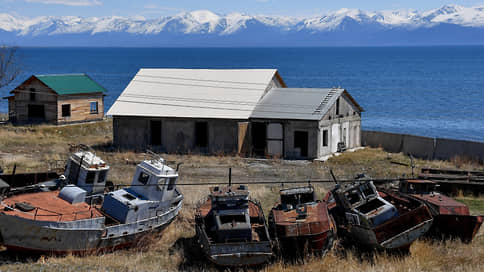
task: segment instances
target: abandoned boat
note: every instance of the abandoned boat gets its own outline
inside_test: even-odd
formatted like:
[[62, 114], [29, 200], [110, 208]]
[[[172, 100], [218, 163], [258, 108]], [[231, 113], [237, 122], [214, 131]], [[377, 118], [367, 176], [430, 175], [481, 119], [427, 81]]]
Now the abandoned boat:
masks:
[[309, 185], [307, 186], [284, 189], [280, 190], [280, 201], [271, 211], [269, 215], [269, 232], [273, 241], [277, 241], [276, 244], [284, 255], [300, 256], [308, 253], [323, 254], [332, 248], [336, 233], [336, 226], [327, 208], [327, 204], [316, 199], [313, 186]]
[[418, 200], [401, 195], [397, 193], [389, 192], [377, 191], [372, 181], [356, 181], [345, 185], [336, 185], [334, 189], [330, 191], [325, 198], [328, 202], [330, 213], [336, 221], [339, 235], [349, 241], [357, 244], [360, 248], [371, 249], [408, 249], [411, 243], [427, 232], [431, 226], [432, 222], [432, 217], [427, 207]]
[[91, 152], [88, 146], [80, 145], [78, 150], [70, 155], [67, 161], [63, 175], [56, 172], [17, 173], [15, 173], [16, 166], [14, 168], [13, 173], [0, 175], [0, 180], [4, 180], [9, 187], [0, 193], [0, 196], [8, 196], [27, 193], [46, 191], [52, 191], [57, 190], [69, 184], [73, 184], [86, 190], [87, 196], [98, 194], [105, 191], [105, 186], [111, 183], [107, 181], [107, 175], [109, 170], [109, 166], [102, 159], [95, 155], [94, 151]]
[[210, 193], [208, 197], [200, 202], [197, 207], [195, 216], [196, 220], [196, 229], [198, 241], [204, 253], [208, 259], [217, 265], [224, 266], [241, 266], [258, 265], [268, 262], [273, 255], [271, 242], [264, 214], [259, 202], [249, 198], [249, 192], [247, 186], [241, 185], [234, 188], [231, 186], [219, 186], [210, 188]]
[[483, 222], [483, 217], [470, 215], [468, 206], [451, 198], [436, 192], [436, 183], [429, 180], [401, 180], [399, 190], [401, 193], [408, 194], [424, 202], [430, 210], [434, 220], [432, 226], [426, 236], [441, 239], [454, 238], [458, 238], [467, 243], [472, 241], [481, 226]]
[[89, 151], [71, 157], [66, 168], [66, 177], [75, 181], [59, 190], [49, 190], [13, 195], [2, 199], [0, 206], [0, 238], [6, 248], [10, 250], [43, 253], [91, 253], [110, 250], [135, 244], [147, 233], [164, 229], [175, 218], [181, 209], [183, 197], [176, 187], [177, 171], [166, 165], [162, 158], [152, 158], [138, 164], [130, 187], [104, 194], [107, 171], [105, 163]]

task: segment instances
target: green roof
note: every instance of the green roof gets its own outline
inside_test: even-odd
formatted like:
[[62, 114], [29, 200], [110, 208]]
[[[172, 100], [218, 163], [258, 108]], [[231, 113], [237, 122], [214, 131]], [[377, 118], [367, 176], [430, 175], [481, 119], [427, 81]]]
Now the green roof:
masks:
[[89, 77], [85, 74], [67, 74], [63, 75], [35, 75], [36, 79], [37, 78], [57, 93], [61, 95], [76, 94], [90, 93], [107, 92], [104, 88]]

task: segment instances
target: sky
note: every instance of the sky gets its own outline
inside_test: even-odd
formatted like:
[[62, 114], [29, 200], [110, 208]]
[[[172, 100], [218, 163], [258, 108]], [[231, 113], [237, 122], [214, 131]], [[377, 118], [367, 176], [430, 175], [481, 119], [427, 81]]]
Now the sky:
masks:
[[253, 15], [263, 14], [268, 15], [289, 15], [300, 16], [315, 15], [344, 8], [361, 9], [367, 11], [389, 10], [402, 9], [426, 10], [438, 8], [444, 5], [451, 4], [466, 6], [473, 6], [484, 5], [484, 0], [455, 0], [451, 1], [441, 0], [397, 0], [393, 1], [385, 0], [340, 0], [336, 1], [318, 0], [148, 0], [144, 1], [138, 0], [0, 0], [0, 13], [8, 13], [13, 15], [29, 17], [44, 16], [80, 16], [84, 17], [121, 16], [142, 16], [146, 18], [152, 18], [176, 14], [180, 12], [198, 10], [209, 10], [219, 14], [227, 14], [233, 12], [238, 12]]

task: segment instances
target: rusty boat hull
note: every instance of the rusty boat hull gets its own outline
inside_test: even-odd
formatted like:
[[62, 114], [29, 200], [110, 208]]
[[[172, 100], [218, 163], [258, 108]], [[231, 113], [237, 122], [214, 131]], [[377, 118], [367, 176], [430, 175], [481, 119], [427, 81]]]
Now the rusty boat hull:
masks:
[[177, 216], [182, 206], [182, 200], [177, 205], [164, 212], [160, 212], [158, 216], [139, 221], [134, 223], [105, 226], [105, 218], [103, 217], [71, 221], [53, 221], [33, 220], [16, 216], [0, 213], [0, 234], [3, 241], [3, 246], [12, 251], [33, 253], [40, 254], [90, 254], [104, 252], [137, 245], [148, 235], [163, 231]]
[[[348, 215], [340, 211], [335, 203], [329, 203], [330, 213], [334, 216], [338, 229], [338, 235], [351, 244], [353, 244], [362, 249], [371, 250], [375, 249], [386, 250], [408, 250], [411, 244], [429, 231], [433, 223], [433, 219], [429, 210], [426, 205], [415, 199], [396, 193], [388, 191], [379, 191], [379, 195], [384, 199], [396, 207], [398, 211], [398, 216], [391, 218], [383, 223], [373, 227], [368, 224], [356, 224], [354, 221], [350, 222], [344, 217]], [[326, 196], [325, 199], [331, 199], [331, 196]]]
[[412, 196], [424, 202], [429, 208], [434, 219], [433, 225], [426, 236], [438, 239], [450, 239], [457, 238], [466, 243], [471, 242], [479, 230], [483, 222], [482, 216], [476, 216], [470, 215], [468, 207], [464, 204], [444, 195], [436, 194], [426, 194], [420, 195], [416, 194], [412, 194]]
[[327, 209], [326, 203], [318, 202], [307, 206], [307, 216], [298, 220], [296, 210], [285, 211], [278, 208], [278, 206], [272, 209], [269, 218], [269, 230], [274, 240], [277, 240], [281, 251], [285, 255], [301, 255], [309, 253], [316, 254], [324, 254], [331, 249], [336, 238], [336, 226], [332, 218]]

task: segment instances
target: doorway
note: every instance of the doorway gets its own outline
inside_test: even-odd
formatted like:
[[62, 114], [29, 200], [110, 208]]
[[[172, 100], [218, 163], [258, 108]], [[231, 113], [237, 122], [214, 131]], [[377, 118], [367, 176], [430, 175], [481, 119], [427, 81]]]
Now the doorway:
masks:
[[152, 120], [150, 125], [151, 129], [151, 145], [153, 146], [157, 146], [161, 145], [161, 121], [158, 121]]
[[206, 122], [196, 122], [195, 125], [195, 146], [201, 148], [207, 148], [208, 146], [208, 123]]
[[294, 134], [294, 148], [299, 148], [300, 150], [300, 156], [303, 157], [307, 157], [308, 155], [308, 132], [306, 131], [295, 131]]
[[40, 105], [30, 104], [28, 106], [28, 117], [29, 121], [34, 122], [41, 122], [45, 121], [45, 110], [44, 105]]
[[265, 156], [267, 132], [266, 125], [266, 123], [260, 122], [254, 122], [250, 125], [252, 125], [252, 139], [253, 151], [254, 155], [259, 156]]

